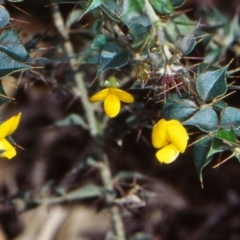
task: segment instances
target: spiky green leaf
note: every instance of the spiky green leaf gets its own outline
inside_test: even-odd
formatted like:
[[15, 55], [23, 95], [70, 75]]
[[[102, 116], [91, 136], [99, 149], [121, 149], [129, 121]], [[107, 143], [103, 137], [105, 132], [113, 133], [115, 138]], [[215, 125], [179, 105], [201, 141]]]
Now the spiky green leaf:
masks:
[[227, 69], [228, 68], [224, 67], [215, 71], [208, 71], [204, 73], [198, 75], [197, 79], [196, 80], [196, 88], [201, 99], [205, 101], [209, 101], [221, 96], [225, 94], [227, 90], [226, 75], [226, 71]]
[[197, 142], [194, 146], [194, 153], [193, 151], [194, 156], [194, 160], [195, 164], [198, 174], [199, 178], [201, 183], [203, 183], [202, 172], [205, 166], [210, 163], [210, 162], [212, 158], [210, 156], [208, 159], [208, 155], [211, 145], [212, 138], [207, 135], [202, 135], [198, 138], [201, 139], [201, 140]]
[[212, 108], [208, 106], [204, 106], [198, 111], [190, 118], [183, 122], [184, 125], [191, 125], [196, 127], [205, 132], [212, 132], [216, 131], [219, 127], [218, 122], [218, 118], [217, 114]]

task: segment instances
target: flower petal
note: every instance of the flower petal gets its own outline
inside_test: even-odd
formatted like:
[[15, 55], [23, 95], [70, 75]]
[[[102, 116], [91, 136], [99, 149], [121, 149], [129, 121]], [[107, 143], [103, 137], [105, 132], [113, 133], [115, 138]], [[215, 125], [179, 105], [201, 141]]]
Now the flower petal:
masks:
[[158, 160], [162, 163], [168, 164], [174, 161], [178, 157], [179, 153], [178, 149], [174, 146], [175, 145], [171, 143], [171, 144], [168, 145], [163, 148], [156, 153], [156, 156]]
[[16, 151], [14, 147], [4, 138], [5, 139], [0, 140], [0, 151], [1, 151], [5, 150], [6, 151], [1, 154], [0, 153], [0, 157], [4, 157], [9, 159], [13, 158], [16, 154]]
[[111, 88], [109, 91], [109, 92], [108, 96], [105, 98], [104, 103], [104, 107], [105, 113], [106, 113], [108, 117], [112, 118], [116, 116], [120, 111], [120, 107], [121, 107], [120, 101], [117, 96], [116, 97], [114, 90], [113, 92]]
[[185, 150], [186, 149], [189, 137], [187, 132], [186, 130], [181, 123], [177, 120], [171, 120], [167, 122], [167, 134], [168, 138], [176, 147], [182, 154]]
[[116, 96], [122, 101], [127, 103], [131, 103], [135, 101], [134, 100], [133, 96], [125, 91], [122, 90], [117, 88], [113, 88], [112, 90], [114, 90]]
[[7, 120], [3, 122], [0, 126], [0, 140], [5, 138], [5, 137], [10, 135], [15, 131], [19, 124], [21, 116], [21, 113], [17, 114], [19, 115], [14, 116]]
[[152, 132], [152, 142], [154, 147], [156, 148], [160, 148], [164, 147], [170, 143], [168, 140], [167, 135], [167, 121], [163, 119], [161, 119], [158, 123], [154, 125]]
[[107, 89], [104, 89], [98, 92], [91, 97], [90, 97], [89, 101], [91, 102], [95, 102], [104, 100], [107, 96], [109, 92], [109, 88], [105, 88]]

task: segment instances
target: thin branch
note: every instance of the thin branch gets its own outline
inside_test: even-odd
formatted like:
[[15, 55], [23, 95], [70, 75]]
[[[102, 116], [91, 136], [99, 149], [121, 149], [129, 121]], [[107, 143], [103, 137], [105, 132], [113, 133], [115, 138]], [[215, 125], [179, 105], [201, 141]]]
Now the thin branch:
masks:
[[80, 97], [81, 97], [82, 102], [86, 115], [89, 126], [90, 132], [92, 136], [96, 136], [98, 132], [97, 127], [97, 123], [92, 106], [89, 100], [87, 89], [84, 83], [83, 77], [83, 73], [77, 72], [79, 63], [78, 59], [75, 56], [74, 50], [71, 42], [69, 38], [68, 30], [65, 26], [61, 13], [60, 13], [58, 5], [52, 5], [51, 7], [52, 11], [52, 15], [54, 20], [54, 23], [58, 31], [62, 37], [65, 41], [63, 46], [66, 53], [69, 58], [70, 56], [70, 66], [73, 71], [77, 73], [74, 76], [74, 80], [76, 88], [73, 89], [76, 95]]
[[[112, 193], [114, 191], [113, 184], [113, 180], [111, 175], [109, 163], [108, 158], [105, 154], [103, 157], [104, 161], [102, 162], [100, 166], [101, 171], [101, 177], [103, 181], [103, 183], [107, 190], [108, 190], [106, 196], [106, 200], [111, 203], [114, 202], [115, 198]], [[114, 231], [116, 235], [117, 240], [126, 240], [125, 232], [124, 230], [124, 226], [119, 210], [118, 206], [114, 205], [109, 209], [111, 210], [113, 225], [114, 227]]]

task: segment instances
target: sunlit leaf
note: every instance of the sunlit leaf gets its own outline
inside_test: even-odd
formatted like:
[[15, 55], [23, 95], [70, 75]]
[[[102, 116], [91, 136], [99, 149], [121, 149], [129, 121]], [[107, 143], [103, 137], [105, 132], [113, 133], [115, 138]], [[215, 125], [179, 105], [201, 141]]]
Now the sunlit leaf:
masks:
[[10, 16], [7, 10], [1, 5], [0, 6], [0, 29], [7, 25], [9, 21]]
[[176, 119], [180, 121], [184, 121], [190, 117], [199, 110], [198, 109], [198, 108], [194, 102], [187, 99], [178, 99], [180, 100], [171, 101], [167, 101], [164, 105], [164, 111], [163, 109], [164, 118], [169, 119]]
[[22, 44], [17, 33], [14, 29], [8, 28], [10, 29], [6, 29], [0, 36], [0, 51], [4, 52], [6, 54], [11, 58], [14, 60], [21, 62], [26, 62], [29, 58], [29, 56], [26, 50]]
[[198, 111], [190, 118], [183, 122], [181, 123], [184, 125], [191, 125], [196, 127], [200, 129], [205, 132], [212, 132], [216, 131], [219, 127], [218, 122], [218, 117], [216, 112], [210, 107], [208, 106], [204, 106], [206, 107], [203, 107]]
[[240, 110], [236, 108], [232, 107], [226, 107], [221, 113], [220, 122], [220, 126], [225, 129], [236, 129], [240, 128]]
[[22, 62], [19, 62], [14, 60], [4, 53], [2, 52], [0, 52], [0, 60], [1, 64], [0, 69], [0, 78], [1, 78], [14, 72], [15, 72], [31, 68], [30, 66]]
[[226, 71], [227, 69], [228, 68], [224, 67], [215, 71], [208, 71], [204, 73], [198, 75], [198, 76], [196, 80], [196, 87], [200, 97], [205, 101], [209, 101], [214, 99], [215, 98], [223, 95], [227, 90], [226, 75]]

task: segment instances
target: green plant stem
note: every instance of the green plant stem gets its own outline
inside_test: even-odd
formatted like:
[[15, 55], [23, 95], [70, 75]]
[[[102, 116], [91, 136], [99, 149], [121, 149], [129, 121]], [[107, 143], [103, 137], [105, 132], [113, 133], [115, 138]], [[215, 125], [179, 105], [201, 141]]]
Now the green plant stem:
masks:
[[65, 26], [61, 13], [60, 13], [58, 5], [54, 4], [56, 5], [52, 5], [52, 10], [54, 22], [57, 29], [61, 35], [64, 40], [64, 44], [63, 46], [66, 53], [69, 58], [70, 56], [70, 66], [72, 70], [77, 73], [74, 76], [75, 88], [73, 89], [76, 95], [80, 97], [85, 111], [89, 127], [90, 132], [93, 137], [97, 135], [98, 134], [97, 123], [91, 103], [90, 104], [88, 94], [83, 78], [83, 74], [79, 72], [76, 72], [78, 69], [79, 62], [75, 55], [72, 44], [69, 38], [68, 30]]
[[[105, 154], [103, 157], [104, 161], [100, 164], [101, 173], [101, 177], [103, 182], [103, 184], [107, 190], [106, 198], [107, 202], [111, 203], [113, 202], [115, 198], [113, 194], [112, 194], [114, 190], [113, 185], [113, 183], [110, 168], [108, 158]], [[116, 235], [116, 239], [121, 240], [126, 240], [125, 232], [124, 229], [124, 225], [121, 216], [118, 206], [114, 205], [110, 208], [110, 209], [112, 217], [113, 227], [114, 225], [114, 231]]]
[[[98, 141], [98, 134], [97, 123], [92, 106], [89, 101], [87, 89], [84, 83], [83, 78], [83, 74], [79, 73], [77, 71], [79, 62], [76, 57], [72, 57], [75, 55], [72, 44], [69, 38], [68, 30], [65, 26], [61, 13], [60, 13], [58, 5], [52, 5], [52, 13], [55, 25], [64, 40], [64, 50], [70, 58], [70, 66], [73, 71], [77, 72], [74, 76], [75, 87], [74, 91], [81, 98], [82, 102], [86, 115], [89, 127], [90, 132], [96, 144], [99, 149], [99, 157], [104, 159], [100, 164], [100, 168], [99, 168], [101, 175], [102, 181], [104, 186], [111, 194], [107, 194], [106, 199], [107, 201], [112, 203], [114, 201], [114, 197], [111, 193], [114, 189], [113, 188], [113, 183], [110, 168], [108, 161], [107, 156], [103, 156], [102, 150]], [[123, 222], [119, 210], [118, 206], [114, 205], [110, 209], [112, 217], [113, 226], [116, 237], [117, 240], [126, 240]]]

